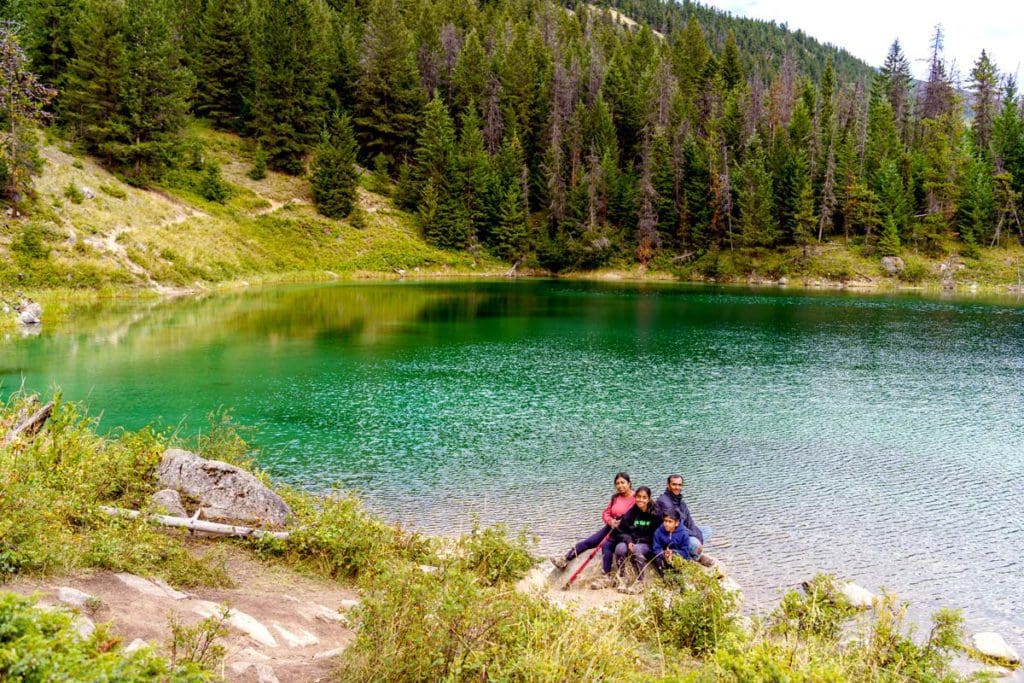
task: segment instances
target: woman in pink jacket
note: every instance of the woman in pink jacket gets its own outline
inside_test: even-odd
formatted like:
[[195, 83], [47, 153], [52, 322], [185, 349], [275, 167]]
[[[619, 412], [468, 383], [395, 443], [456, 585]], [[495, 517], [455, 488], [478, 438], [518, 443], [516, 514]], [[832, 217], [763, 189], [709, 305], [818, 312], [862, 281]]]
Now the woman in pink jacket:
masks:
[[605, 582], [597, 582], [611, 585], [615, 582], [611, 572], [613, 555], [613, 550], [609, 534], [619, 525], [619, 519], [634, 505], [634, 496], [631, 486], [631, 480], [628, 474], [624, 472], [620, 472], [615, 475], [614, 482], [616, 492], [601, 515], [604, 525], [601, 529], [585, 539], [579, 542], [564, 555], [553, 556], [549, 559], [557, 568], [564, 569], [570, 561], [585, 551], [601, 545], [603, 554], [602, 565]]

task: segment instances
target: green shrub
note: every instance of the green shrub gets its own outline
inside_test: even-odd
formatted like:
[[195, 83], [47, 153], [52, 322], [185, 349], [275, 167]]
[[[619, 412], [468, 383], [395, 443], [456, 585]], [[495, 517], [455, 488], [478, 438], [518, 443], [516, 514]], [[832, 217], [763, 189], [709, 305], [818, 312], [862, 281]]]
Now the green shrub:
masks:
[[365, 209], [357, 204], [352, 209], [347, 218], [348, 221], [352, 227], [362, 230], [366, 228], [368, 223], [368, 215]]
[[905, 260], [905, 266], [903, 270], [898, 273], [899, 279], [907, 283], [917, 284], [922, 282], [929, 276], [930, 272], [928, 264], [925, 260], [915, 257], [908, 256]]
[[84, 201], [85, 197], [81, 190], [73, 183], [69, 183], [63, 190], [63, 196], [75, 204], [80, 204]]
[[297, 568], [331, 578], [353, 578], [378, 571], [382, 566], [404, 559], [423, 561], [429, 559], [429, 547], [427, 541], [420, 535], [386, 523], [366, 511], [359, 500], [348, 494], [339, 492], [324, 498], [292, 491], [282, 491], [292, 509], [296, 528], [285, 541], [268, 537], [252, 541], [257, 554], [264, 558], [277, 558]]
[[800, 637], [813, 636], [834, 641], [839, 636], [844, 624], [855, 614], [856, 610], [837, 588], [834, 578], [828, 575], [819, 574], [806, 584], [804, 592], [791, 591], [784, 595], [782, 602], [772, 617], [773, 630], [782, 635], [791, 634]]
[[253, 180], [262, 180], [266, 178], [267, 172], [267, 155], [262, 145], [258, 144], [255, 151], [254, 158], [254, 165], [247, 175]]
[[222, 663], [226, 650], [219, 641], [230, 633], [225, 623], [230, 614], [229, 608], [222, 608], [221, 614], [208, 617], [192, 626], [184, 626], [176, 614], [172, 614], [169, 619], [171, 636], [168, 648], [172, 665], [191, 664], [205, 670], [216, 670]]
[[84, 169], [84, 164], [82, 160], [80, 159], [76, 159], [72, 162], [72, 166], [77, 169]]
[[174, 666], [147, 648], [131, 653], [124, 653], [118, 638], [111, 636], [102, 625], [87, 639], [80, 638], [72, 625], [72, 617], [65, 612], [34, 609], [33, 600], [4, 592], [0, 597], [0, 680], [21, 681], [117, 681], [121, 683], [146, 683], [157, 680], [180, 683], [195, 683], [216, 679], [213, 675], [192, 662]]
[[647, 620], [653, 628], [637, 627], [641, 631], [652, 634], [665, 645], [688, 651], [698, 656], [712, 653], [721, 645], [740, 633], [736, 618], [737, 596], [722, 586], [716, 575], [706, 571], [697, 563], [675, 558], [675, 569], [666, 572], [664, 579], [665, 591], [649, 591], [645, 600]]
[[39, 225], [33, 222], [24, 225], [19, 233], [12, 242], [11, 246], [11, 250], [21, 255], [28, 259], [37, 260], [44, 259], [48, 257], [50, 250], [43, 240], [43, 233]]
[[529, 551], [531, 539], [524, 529], [514, 538], [510, 538], [508, 528], [501, 524], [489, 527], [482, 527], [474, 521], [472, 532], [461, 539], [459, 545], [460, 556], [466, 568], [478, 575], [485, 585], [492, 586], [504, 583], [513, 583], [521, 579], [533, 565], [533, 559]]
[[205, 169], [198, 185], [198, 191], [203, 198], [211, 202], [224, 203], [231, 193], [231, 189], [222, 176], [220, 166], [216, 161], [210, 160], [205, 165]]
[[557, 607], [509, 589], [484, 586], [477, 574], [454, 567], [428, 574], [412, 563], [390, 563], [364, 582], [361, 604], [352, 613], [358, 625], [357, 638], [342, 657], [338, 679], [349, 681], [378, 681], [384, 671], [389, 681], [541, 681], [650, 679], [650, 672], [635, 671], [641, 652], [613, 617], [580, 619]]
[[102, 184], [99, 188], [102, 192], [114, 198], [124, 200], [127, 196], [127, 192], [123, 189], [114, 185]]

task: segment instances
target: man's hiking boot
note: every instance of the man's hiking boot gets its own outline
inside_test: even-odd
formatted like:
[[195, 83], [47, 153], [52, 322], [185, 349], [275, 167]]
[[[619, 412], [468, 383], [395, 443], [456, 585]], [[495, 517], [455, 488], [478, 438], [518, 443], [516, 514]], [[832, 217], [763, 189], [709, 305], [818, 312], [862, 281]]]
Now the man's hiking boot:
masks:
[[698, 562], [702, 565], [706, 567], [714, 567], [716, 564], [716, 560], [712, 557], [706, 553], [702, 553], [698, 558]]
[[591, 582], [590, 587], [591, 589], [598, 590], [608, 588], [615, 586], [616, 582], [615, 576], [609, 573], [595, 579]]
[[567, 559], [562, 555], [557, 555], [549, 558], [550, 562], [559, 570], [564, 570], [568, 563]]

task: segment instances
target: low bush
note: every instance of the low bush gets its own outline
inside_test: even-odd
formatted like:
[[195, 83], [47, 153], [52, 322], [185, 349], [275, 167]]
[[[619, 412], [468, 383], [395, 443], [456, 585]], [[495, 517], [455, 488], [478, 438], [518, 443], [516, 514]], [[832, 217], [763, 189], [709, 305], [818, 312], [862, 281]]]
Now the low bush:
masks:
[[534, 541], [525, 530], [521, 530], [515, 537], [510, 537], [508, 528], [501, 524], [489, 527], [481, 527], [478, 523], [474, 523], [471, 533], [461, 538], [458, 549], [458, 556], [466, 569], [476, 574], [485, 585], [492, 586], [504, 583], [513, 583], [521, 579], [533, 565], [533, 558], [528, 550]]
[[342, 657], [338, 678], [348, 681], [378, 681], [385, 671], [388, 681], [483, 681], [651, 680], [651, 671], [638, 671], [635, 665], [641, 654], [633, 640], [619, 628], [620, 622], [611, 617], [582, 620], [551, 604], [510, 590], [485, 585], [477, 574], [458, 567], [446, 567], [443, 571], [428, 573], [411, 563], [395, 563], [384, 566], [379, 574], [367, 576], [360, 606], [353, 612], [358, 624], [358, 636]]
[[84, 201], [85, 197], [82, 191], [77, 186], [70, 182], [63, 190], [63, 196], [75, 204], [80, 204]]
[[819, 574], [809, 581], [803, 592], [791, 591], [786, 594], [772, 618], [772, 626], [775, 633], [782, 635], [793, 635], [797, 637], [816, 637], [834, 641], [840, 634], [844, 624], [855, 614], [856, 610], [838, 589], [835, 580], [829, 575]]
[[729, 642], [741, 634], [737, 619], [738, 598], [735, 593], [727, 590], [713, 573], [706, 571], [697, 563], [675, 558], [674, 569], [665, 572], [664, 591], [649, 591], [644, 602], [645, 610], [639, 614], [636, 629], [662, 645], [700, 656], [712, 653], [721, 645]]

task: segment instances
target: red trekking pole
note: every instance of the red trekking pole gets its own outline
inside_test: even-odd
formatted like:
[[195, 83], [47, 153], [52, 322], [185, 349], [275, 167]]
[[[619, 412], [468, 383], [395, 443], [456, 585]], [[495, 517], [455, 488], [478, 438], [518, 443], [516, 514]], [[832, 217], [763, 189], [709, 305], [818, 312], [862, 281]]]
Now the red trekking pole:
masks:
[[604, 538], [591, 552], [584, 562], [577, 569], [569, 579], [567, 583], [563, 586], [563, 590], [567, 590], [593, 558], [601, 547], [608, 539], [611, 535], [612, 531], [609, 531]]

